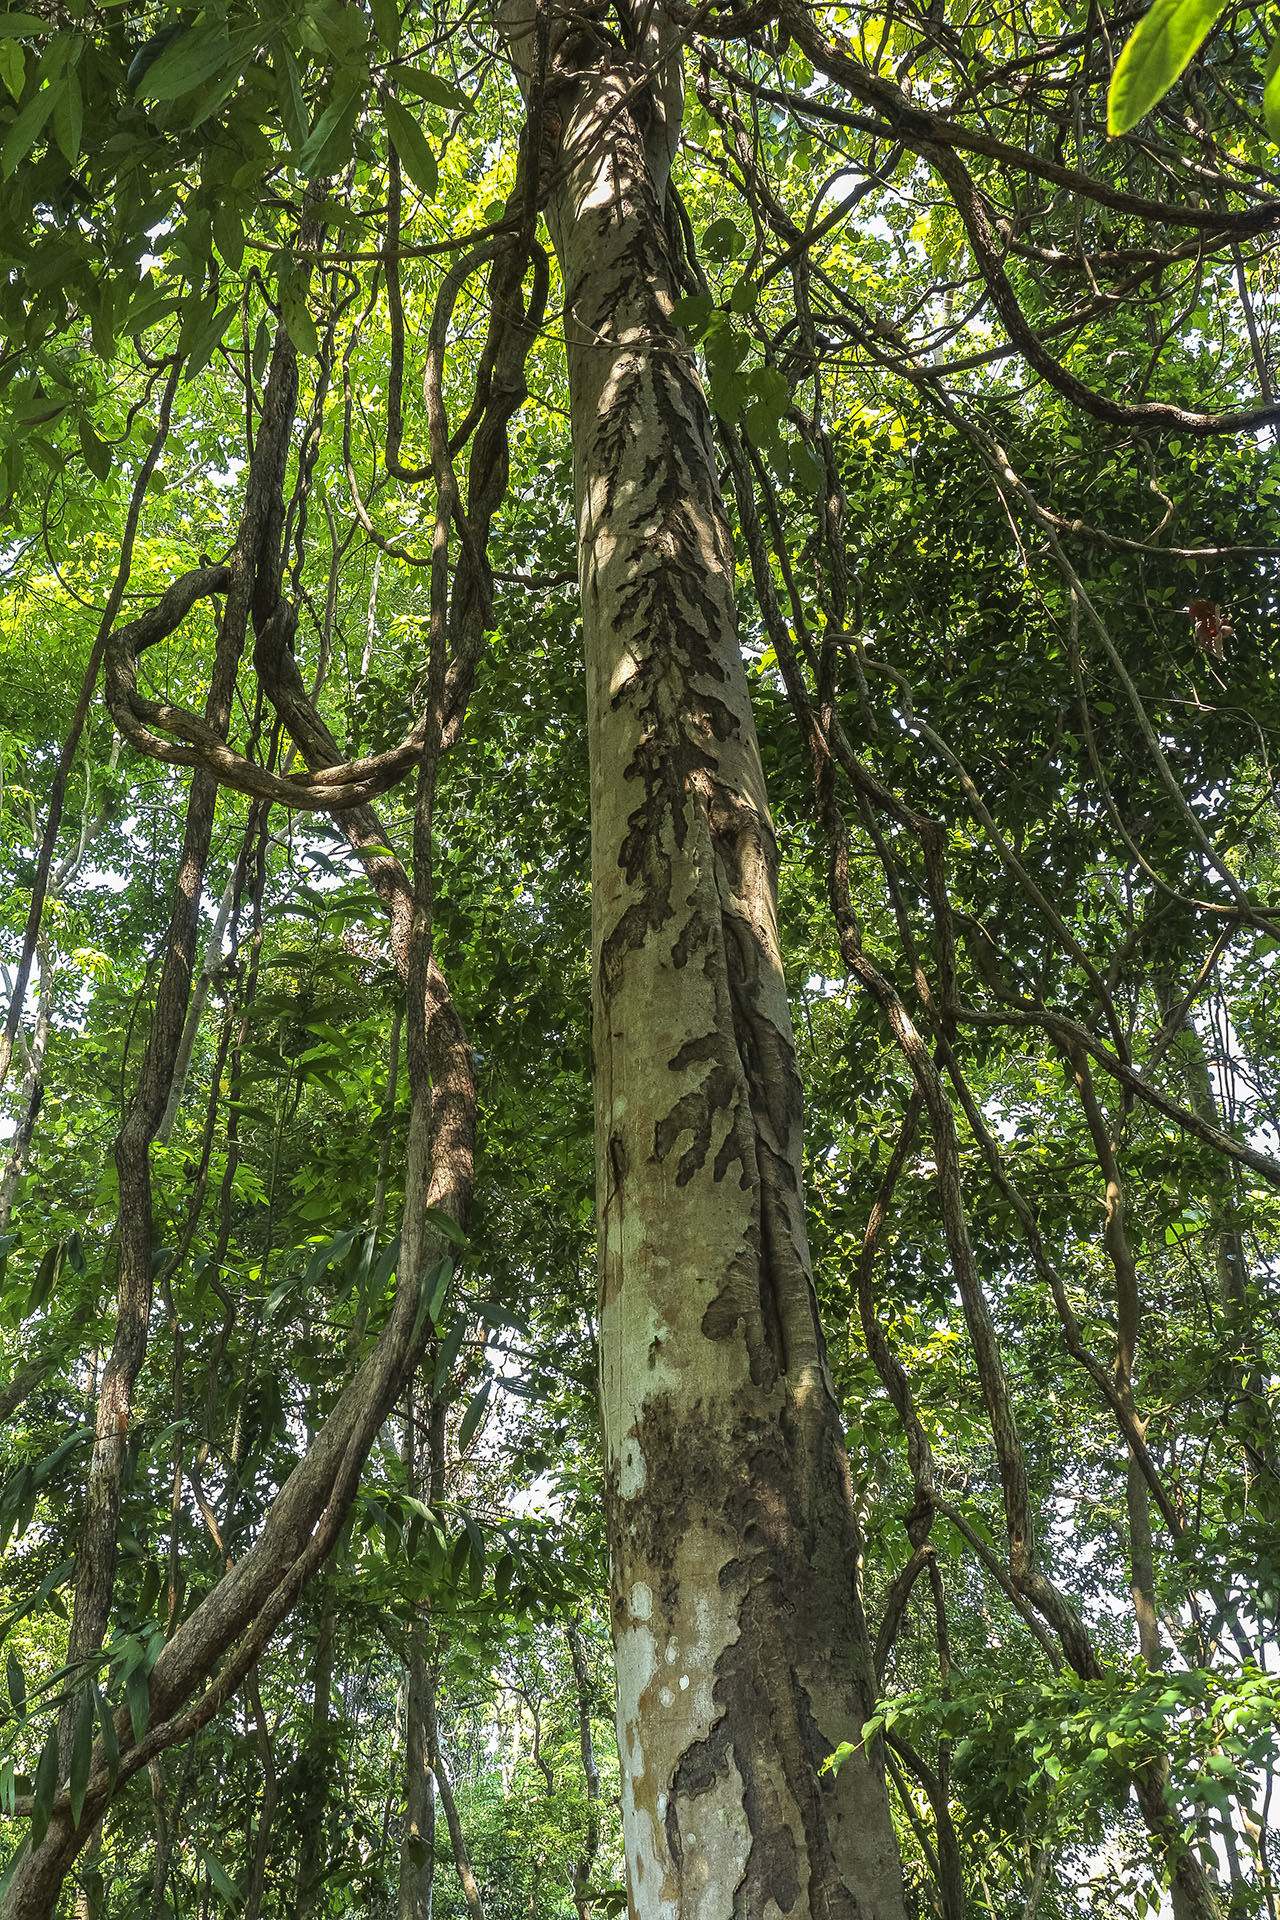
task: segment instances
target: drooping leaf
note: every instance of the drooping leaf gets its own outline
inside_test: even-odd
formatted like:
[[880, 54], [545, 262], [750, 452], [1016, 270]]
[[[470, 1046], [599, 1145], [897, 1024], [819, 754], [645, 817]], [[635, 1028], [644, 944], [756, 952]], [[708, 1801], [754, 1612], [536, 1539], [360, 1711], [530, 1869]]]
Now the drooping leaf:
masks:
[[1188, 65], [1226, 4], [1226, 0], [1156, 0], [1127, 40], [1114, 69], [1108, 93], [1107, 112], [1108, 133], [1116, 136], [1130, 130], [1162, 99]]
[[0, 39], [0, 76], [15, 101], [20, 100], [25, 85], [25, 56], [22, 48], [13, 38]]
[[436, 1395], [449, 1377], [456, 1362], [466, 1335], [466, 1321], [460, 1317], [450, 1329], [441, 1346], [434, 1377], [433, 1390]]
[[0, 147], [0, 173], [7, 180], [20, 162], [28, 156], [40, 135], [56, 102], [56, 89], [52, 86], [45, 86], [37, 91], [19, 113]]
[[424, 1218], [437, 1228], [440, 1233], [455, 1246], [464, 1249], [469, 1245], [468, 1236], [453, 1218], [442, 1210], [434, 1207], [427, 1207], [422, 1210]]
[[31, 1823], [32, 1846], [38, 1846], [43, 1838], [48, 1826], [58, 1782], [59, 1745], [56, 1722], [46, 1737], [37, 1766], [33, 1786], [33, 1807]]
[[1264, 69], [1264, 112], [1269, 133], [1273, 141], [1280, 145], [1280, 33], [1270, 47]]
[[362, 91], [347, 88], [334, 97], [321, 115], [294, 161], [299, 171], [312, 178], [319, 178], [334, 170], [349, 152], [352, 134], [362, 103]]
[[82, 413], [78, 421], [78, 433], [81, 447], [86, 463], [94, 477], [100, 482], [105, 481], [110, 475], [112, 464], [111, 448], [98, 437], [89, 418]]
[[49, 1247], [42, 1256], [29, 1293], [26, 1310], [28, 1316], [44, 1304], [56, 1282], [62, 1266], [64, 1254], [64, 1242], [60, 1240]]
[[240, 1904], [243, 1896], [220, 1860], [211, 1851], [203, 1850], [200, 1855], [202, 1863], [214, 1888], [225, 1903], [235, 1906]]
[[232, 47], [223, 22], [212, 22], [193, 26], [175, 35], [146, 67], [137, 86], [138, 98], [161, 101], [176, 99], [228, 70], [232, 59]]
[[409, 92], [431, 104], [463, 111], [471, 105], [468, 97], [459, 87], [437, 75], [416, 67], [398, 66], [394, 74], [396, 87], [401, 92]]
[[114, 1719], [114, 1713], [95, 1683], [91, 1683], [103, 1749], [103, 1757], [108, 1769], [109, 1777], [113, 1787], [117, 1776], [119, 1761], [119, 1748]]
[[73, 1825], [79, 1827], [89, 1780], [93, 1741], [94, 1716], [92, 1696], [87, 1686], [81, 1690], [76, 1706], [68, 1786]]
[[427, 199], [435, 199], [440, 181], [435, 157], [416, 119], [402, 103], [392, 97], [384, 99], [384, 108], [388, 129], [405, 170]]
[[378, 39], [393, 57], [398, 53], [401, 37], [401, 23], [400, 10], [396, 0], [370, 0], [370, 10]]
[[142, 1663], [130, 1668], [125, 1680], [125, 1693], [135, 1740], [141, 1740], [145, 1734], [150, 1719], [150, 1697], [147, 1676]]
[[491, 1390], [491, 1382], [486, 1381], [470, 1400], [459, 1429], [458, 1446], [460, 1454], [465, 1451], [483, 1419], [489, 1401]]
[[83, 94], [78, 73], [73, 69], [68, 71], [58, 90], [53, 112], [53, 128], [56, 144], [70, 167], [74, 166], [79, 156], [83, 126], [84, 108]]

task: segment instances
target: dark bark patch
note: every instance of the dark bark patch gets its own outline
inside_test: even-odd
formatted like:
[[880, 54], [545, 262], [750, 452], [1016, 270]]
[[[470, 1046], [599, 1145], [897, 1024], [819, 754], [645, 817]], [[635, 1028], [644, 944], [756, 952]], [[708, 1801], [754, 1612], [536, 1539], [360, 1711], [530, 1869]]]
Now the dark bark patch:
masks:
[[740, 1329], [747, 1348], [750, 1373], [755, 1384], [768, 1390], [776, 1384], [779, 1372], [779, 1357], [775, 1342], [771, 1339], [762, 1306], [760, 1280], [760, 1243], [758, 1231], [753, 1226], [748, 1233], [746, 1246], [730, 1265], [724, 1285], [705, 1311], [701, 1323], [701, 1331], [708, 1339], [719, 1340], [731, 1337]]
[[678, 1187], [685, 1186], [704, 1165], [710, 1148], [713, 1118], [716, 1112], [733, 1108], [739, 1092], [739, 1077], [728, 1064], [713, 1064], [698, 1088], [686, 1093], [654, 1126], [654, 1155], [659, 1162], [666, 1159], [684, 1132], [691, 1134], [691, 1142], [680, 1155], [674, 1178]]

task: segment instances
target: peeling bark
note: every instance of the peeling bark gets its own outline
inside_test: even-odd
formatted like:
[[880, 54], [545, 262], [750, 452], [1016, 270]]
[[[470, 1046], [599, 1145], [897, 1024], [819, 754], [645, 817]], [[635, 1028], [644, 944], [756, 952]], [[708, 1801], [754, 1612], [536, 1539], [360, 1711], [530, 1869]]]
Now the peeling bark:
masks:
[[874, 1691], [842, 1430], [813, 1295], [802, 1189], [802, 1104], [776, 927], [776, 848], [737, 635], [731, 542], [717, 486], [710, 418], [688, 346], [670, 318], [676, 290], [662, 221], [666, 176], [679, 128], [684, 85], [665, 23], [652, 14], [647, 43], [622, 54], [582, 15], [553, 17], [541, 44], [528, 10], [510, 9], [504, 20], [521, 84], [544, 104], [544, 128], [558, 139], [548, 216], [564, 279], [592, 778], [597, 1180], [601, 1244], [601, 1380], [625, 1840], [632, 1914], [643, 1916], [816, 1915], [901, 1920], [903, 1893], [881, 1762], [857, 1752], [833, 1775], [822, 1764], [841, 1742], [857, 1743]]

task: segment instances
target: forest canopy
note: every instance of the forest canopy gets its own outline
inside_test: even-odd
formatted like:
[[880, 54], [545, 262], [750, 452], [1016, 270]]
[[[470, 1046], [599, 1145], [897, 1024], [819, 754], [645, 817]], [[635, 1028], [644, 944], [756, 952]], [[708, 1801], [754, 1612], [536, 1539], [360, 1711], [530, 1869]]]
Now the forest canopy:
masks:
[[5, 1919], [575, 1918], [1279, 1920], [1280, 1587], [1277, 672], [1280, 38], [1252, 5], [785, 0], [205, 0], [41, 0], [0, 13], [0, 945], [6, 1014], [0, 1034], [0, 1905]]

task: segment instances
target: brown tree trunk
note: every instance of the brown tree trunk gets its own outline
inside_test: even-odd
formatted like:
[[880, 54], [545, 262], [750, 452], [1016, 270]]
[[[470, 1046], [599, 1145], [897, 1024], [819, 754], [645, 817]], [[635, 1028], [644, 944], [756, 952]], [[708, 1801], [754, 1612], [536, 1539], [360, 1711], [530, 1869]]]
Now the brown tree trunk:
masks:
[[[406, 1680], [405, 1820], [400, 1855], [397, 1920], [431, 1920], [434, 1890], [436, 1805], [437, 1786], [431, 1744], [435, 1718], [435, 1669], [429, 1604], [425, 1600], [415, 1607], [410, 1627]], [[446, 1402], [431, 1399], [424, 1372], [422, 1381], [411, 1382], [406, 1396], [405, 1459], [409, 1490], [435, 1508], [444, 1495]], [[394, 1101], [395, 1054], [393, 1050], [388, 1106]], [[424, 1422], [426, 1446], [419, 1426]]]
[[331, 1588], [326, 1578], [320, 1591], [320, 1615], [313, 1672], [312, 1716], [309, 1733], [313, 1768], [320, 1770], [320, 1782], [304, 1781], [307, 1810], [300, 1848], [295, 1912], [296, 1920], [308, 1920], [315, 1909], [326, 1866], [323, 1844], [325, 1799], [331, 1764], [329, 1725], [336, 1631], [336, 1612]]
[[587, 1817], [581, 1850], [572, 1870], [572, 1895], [579, 1920], [588, 1920], [590, 1909], [588, 1890], [599, 1847], [600, 1831], [600, 1777], [595, 1755], [591, 1719], [592, 1691], [584, 1647], [576, 1620], [571, 1619], [565, 1629], [574, 1675], [580, 1750], [587, 1797]]

